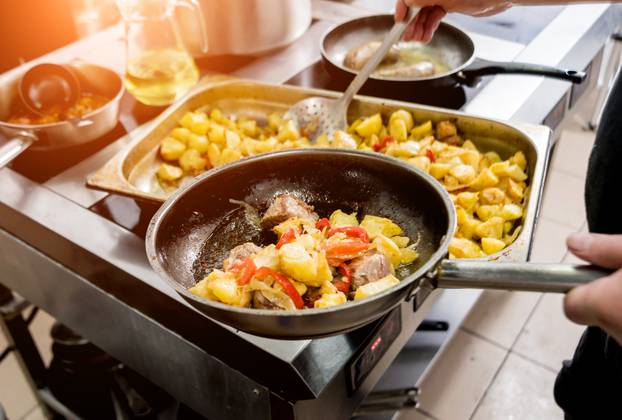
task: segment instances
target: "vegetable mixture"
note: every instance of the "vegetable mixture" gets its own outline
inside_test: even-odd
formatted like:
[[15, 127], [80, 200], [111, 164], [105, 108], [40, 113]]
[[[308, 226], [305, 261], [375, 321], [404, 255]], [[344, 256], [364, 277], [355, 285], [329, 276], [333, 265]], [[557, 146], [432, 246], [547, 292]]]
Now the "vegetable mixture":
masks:
[[264, 228], [269, 228], [277, 234], [278, 241], [262, 248], [250, 242], [234, 247], [220, 269], [215, 269], [188, 291], [205, 298], [236, 306], [266, 309], [282, 309], [325, 308], [342, 304], [349, 300], [358, 300], [377, 294], [399, 283], [399, 279], [394, 276], [395, 271], [400, 265], [413, 263], [418, 257], [415, 247], [397, 224], [386, 218], [366, 214], [360, 222], [356, 213], [348, 214], [340, 210], [333, 212], [329, 218], [319, 218], [312, 207], [291, 195], [279, 195], [274, 201], [263, 216], [261, 223]]
[[[514, 241], [520, 232], [527, 191], [527, 159], [521, 150], [505, 160], [495, 151], [481, 152], [473, 142], [462, 137], [454, 122], [448, 120], [433, 124], [430, 120], [416, 125], [412, 114], [405, 110], [397, 110], [385, 119], [379, 114], [357, 119], [344, 131], [336, 131], [332, 137], [321, 135], [314, 146], [346, 148], [379, 152], [402, 160], [432, 175], [448, 190], [456, 207], [458, 219], [458, 229], [449, 249], [451, 258], [478, 258], [499, 252]], [[163, 186], [176, 186], [184, 176], [198, 174], [210, 168], [222, 165], [244, 157], [271, 151], [312, 146], [306, 136], [305, 128], [298, 130], [292, 121], [287, 121], [277, 114], [271, 114], [264, 126], [250, 118], [225, 116], [219, 109], [213, 109], [210, 113], [190, 112], [184, 115], [175, 129], [161, 142], [160, 155], [164, 161], [156, 175]]]

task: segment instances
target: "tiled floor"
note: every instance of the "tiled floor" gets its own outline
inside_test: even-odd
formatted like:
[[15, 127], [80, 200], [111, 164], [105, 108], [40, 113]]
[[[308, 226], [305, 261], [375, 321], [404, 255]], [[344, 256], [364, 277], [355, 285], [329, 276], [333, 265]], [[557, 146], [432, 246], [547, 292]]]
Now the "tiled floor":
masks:
[[[463, 323], [459, 331], [421, 381], [422, 395], [419, 413], [404, 411], [397, 418], [401, 420], [430, 419], [443, 420], [534, 419], [563, 419], [563, 414], [553, 400], [553, 384], [562, 361], [571, 357], [583, 328], [568, 321], [562, 313], [562, 295], [519, 292], [485, 291]], [[573, 121], [564, 132], [554, 151], [545, 188], [542, 212], [536, 231], [532, 254], [532, 262], [579, 262], [566, 250], [565, 239], [569, 234], [586, 229], [583, 190], [587, 161], [594, 137], [592, 133], [584, 131]]]
[[[561, 296], [534, 293], [486, 291], [431, 369], [426, 374], [420, 384], [422, 391], [420, 411], [403, 411], [395, 417], [400, 420], [413, 420], [562, 419], [562, 414], [553, 401], [552, 389], [556, 373], [563, 359], [570, 357], [582, 329], [566, 320], [561, 309]], [[566, 252], [565, 239], [572, 232], [586, 229], [583, 202], [583, 188], [587, 159], [594, 135], [583, 131], [574, 123], [564, 133], [555, 150], [546, 187], [541, 217], [536, 232], [531, 260], [539, 262], [577, 262]], [[11, 419], [36, 420], [45, 418], [19, 369], [15, 356], [10, 356], [0, 367], [0, 401]], [[49, 329], [53, 319], [41, 312], [30, 328], [46, 360], [50, 357]], [[0, 350], [7, 344], [0, 333]]]

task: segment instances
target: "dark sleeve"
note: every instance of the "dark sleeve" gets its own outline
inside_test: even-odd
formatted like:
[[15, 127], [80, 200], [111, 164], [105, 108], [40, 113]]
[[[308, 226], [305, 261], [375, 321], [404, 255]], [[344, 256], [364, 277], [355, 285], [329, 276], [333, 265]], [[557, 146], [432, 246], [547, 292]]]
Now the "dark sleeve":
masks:
[[622, 72], [618, 77], [612, 89], [600, 123], [595, 142], [589, 161], [586, 183], [585, 195], [588, 224], [591, 232], [602, 233], [622, 233]]
[[[588, 419], [622, 419], [622, 349], [615, 340], [600, 328], [590, 327], [584, 333], [571, 361], [565, 361], [556, 381], [554, 393], [558, 405], [564, 410], [567, 420]], [[604, 111], [589, 162], [585, 194], [588, 224], [590, 232], [605, 233], [622, 233], [622, 73], [615, 83]]]

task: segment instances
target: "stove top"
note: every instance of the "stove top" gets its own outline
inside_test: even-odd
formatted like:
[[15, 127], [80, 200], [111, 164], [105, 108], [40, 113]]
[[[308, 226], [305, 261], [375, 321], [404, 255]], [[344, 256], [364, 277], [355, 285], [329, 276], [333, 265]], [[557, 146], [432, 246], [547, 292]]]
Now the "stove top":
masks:
[[[417, 103], [433, 106], [448, 108], [458, 110], [468, 103], [487, 82], [483, 80], [475, 87], [458, 86], [446, 88], [414, 89], [407, 86], [400, 89], [382, 86], [366, 84], [361, 90], [359, 94]], [[329, 73], [321, 60], [320, 60], [289, 79], [286, 83], [291, 85], [339, 91], [344, 91], [349, 84], [349, 80]]]

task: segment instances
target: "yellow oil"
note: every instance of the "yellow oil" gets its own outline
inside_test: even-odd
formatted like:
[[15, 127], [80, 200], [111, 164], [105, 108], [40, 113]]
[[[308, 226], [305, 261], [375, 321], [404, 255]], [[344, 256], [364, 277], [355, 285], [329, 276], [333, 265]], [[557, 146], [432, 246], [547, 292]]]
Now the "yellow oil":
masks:
[[158, 106], [170, 104], [187, 92], [190, 88], [196, 84], [199, 78], [199, 72], [192, 58], [187, 52], [173, 49], [161, 49], [157, 50], [147, 50], [129, 60], [126, 68], [125, 83], [127, 90], [139, 101], [145, 104]]

